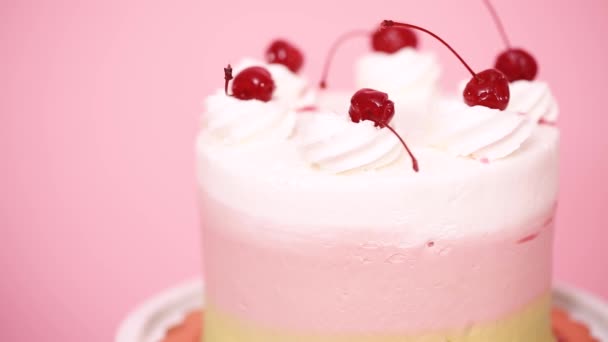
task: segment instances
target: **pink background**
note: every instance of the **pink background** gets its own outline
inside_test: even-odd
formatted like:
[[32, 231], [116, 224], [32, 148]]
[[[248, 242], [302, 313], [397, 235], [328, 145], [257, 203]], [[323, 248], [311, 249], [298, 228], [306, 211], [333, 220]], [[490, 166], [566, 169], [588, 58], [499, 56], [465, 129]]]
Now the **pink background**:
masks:
[[[385, 17], [407, 20], [426, 26], [445, 36], [476, 68], [488, 67], [502, 44], [480, 0], [372, 1], [333, 3], [326, 1], [225, 1], [231, 5], [201, 1], [100, 1], [92, 4], [81, 1], [8, 1], [0, 3], [0, 225], [4, 233], [0, 247], [0, 341], [110, 341], [123, 315], [137, 303], [164, 288], [196, 275], [200, 269], [193, 154], [193, 143], [203, 96], [222, 84], [222, 66], [245, 55], [260, 56], [268, 41], [278, 33], [292, 39], [307, 52], [306, 73], [316, 79], [326, 49], [336, 35], [350, 28], [369, 28]], [[608, 299], [608, 216], [606, 212], [608, 161], [608, 115], [605, 108], [608, 49], [604, 43], [608, 28], [608, 2], [604, 0], [536, 0], [495, 0], [513, 41], [532, 50], [541, 63], [541, 78], [549, 81], [563, 109], [560, 124], [563, 135], [562, 182], [555, 261], [557, 279], [586, 288]], [[344, 48], [333, 71], [338, 86], [348, 86], [353, 55], [364, 50], [367, 44], [361, 41]], [[447, 70], [445, 80], [448, 86], [467, 76], [463, 68], [436, 43], [424, 37], [422, 46], [438, 51]]]

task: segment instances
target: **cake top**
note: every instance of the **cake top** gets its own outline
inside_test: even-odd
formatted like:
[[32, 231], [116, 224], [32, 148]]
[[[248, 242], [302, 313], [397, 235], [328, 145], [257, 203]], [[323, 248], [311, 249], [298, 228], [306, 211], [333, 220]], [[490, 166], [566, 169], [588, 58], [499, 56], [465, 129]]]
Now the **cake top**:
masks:
[[[226, 66], [224, 88], [207, 97], [197, 147], [199, 167], [199, 182], [204, 190], [215, 199], [256, 216], [287, 223], [284, 229], [306, 229], [311, 226], [343, 226], [353, 230], [373, 226], [402, 231], [404, 226], [411, 227], [408, 241], [424, 243], [430, 238], [489, 233], [507, 227], [541, 226], [554, 209], [558, 188], [558, 155], [559, 133], [555, 125], [559, 110], [547, 84], [534, 79], [528, 64], [522, 63], [525, 70], [514, 71], [514, 66], [501, 71], [503, 62], [483, 71], [474, 71], [452, 47], [435, 33], [416, 25], [385, 20], [376, 29], [355, 31], [341, 36], [331, 50], [319, 88], [312, 86], [301, 73], [305, 55], [295, 45], [283, 39], [273, 42], [267, 50], [264, 62], [248, 58], [232, 67]], [[377, 88], [364, 83], [344, 96], [327, 89], [328, 67], [341, 41], [360, 36], [368, 37], [372, 51], [361, 59], [355, 72], [381, 77], [356, 77], [362, 81], [373, 80]], [[441, 95], [438, 83], [440, 67], [432, 53], [419, 51], [417, 32], [432, 36], [452, 52], [472, 77], [461, 85], [461, 95]], [[402, 74], [408, 74], [408, 82], [393, 81]], [[512, 59], [524, 55], [510, 53]], [[417, 96], [403, 96], [411, 92]]]
[[[397, 162], [405, 154], [410, 159], [412, 170], [419, 172], [421, 168], [415, 154], [420, 147], [430, 147], [439, 149], [454, 157], [470, 158], [486, 163], [509, 156], [521, 147], [533, 134], [538, 124], [555, 122], [558, 114], [557, 105], [546, 83], [532, 81], [536, 74], [536, 63], [530, 54], [520, 49], [515, 52], [510, 48], [506, 53], [512, 60], [522, 57], [521, 69], [505, 62], [505, 52], [499, 56], [496, 66], [476, 73], [448, 43], [436, 34], [420, 26], [385, 19], [374, 32], [354, 31], [342, 36], [331, 48], [319, 86], [326, 89], [330, 62], [340, 43], [354, 36], [370, 35], [373, 52], [382, 55], [369, 67], [375, 69], [375, 64], [399, 68], [399, 63], [416, 65], [416, 69], [426, 70], [413, 78], [420, 85], [416, 88], [435, 88], [438, 71], [420, 68], [416, 59], [392, 58], [407, 54], [416, 56], [418, 41], [415, 30], [430, 35], [449, 49], [471, 75], [471, 79], [462, 84], [462, 101], [455, 98], [431, 98], [426, 108], [418, 110], [424, 117], [424, 139], [410, 148], [392, 118], [408, 116], [397, 111], [390, 94], [380, 90], [364, 87], [353, 93], [348, 108], [339, 109], [333, 114], [317, 97], [304, 78], [298, 74], [304, 62], [303, 53], [288, 41], [280, 39], [271, 43], [266, 52], [266, 63], [246, 58], [233, 70], [229, 64], [225, 69], [225, 85], [223, 94], [219, 92], [207, 98], [203, 133], [216, 137], [215, 142], [236, 146], [257, 141], [271, 141], [275, 144], [295, 139], [302, 158], [309, 163], [309, 167], [340, 174], [356, 170], [363, 171], [383, 169]], [[399, 96], [399, 86], [388, 86], [396, 95], [399, 107], [408, 102]], [[389, 85], [392, 78], [400, 78], [386, 73], [384, 77]], [[407, 118], [400, 118], [401, 126], [409, 124]], [[401, 153], [396, 148], [397, 142], [404, 148]], [[486, 2], [492, 13], [496, 16], [491, 5]]]

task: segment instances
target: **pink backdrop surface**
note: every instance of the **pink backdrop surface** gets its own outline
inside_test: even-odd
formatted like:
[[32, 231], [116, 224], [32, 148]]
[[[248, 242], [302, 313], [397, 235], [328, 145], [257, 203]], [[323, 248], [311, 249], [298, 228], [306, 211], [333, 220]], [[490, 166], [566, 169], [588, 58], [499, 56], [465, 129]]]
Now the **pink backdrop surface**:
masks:
[[[480, 0], [461, 0], [332, 2], [320, 0], [294, 2], [275, 0], [215, 2], [204, 1], [10, 1], [0, 3], [0, 226], [3, 232], [0, 248], [0, 341], [109, 341], [126, 312], [142, 300], [160, 290], [199, 273], [199, 234], [197, 220], [193, 146], [203, 96], [222, 84], [222, 66], [245, 55], [260, 56], [269, 40], [278, 35], [292, 39], [307, 52], [305, 73], [316, 79], [326, 50], [336, 35], [352, 28], [369, 28], [384, 18], [408, 20], [432, 28], [452, 43], [476, 68], [488, 67], [502, 44]], [[562, 176], [555, 263], [555, 279], [588, 289], [608, 299], [608, 214], [605, 202], [608, 191], [608, 117], [605, 107], [608, 48], [604, 42], [608, 29], [608, 1], [495, 0], [513, 41], [532, 50], [541, 64], [540, 77], [549, 81], [562, 109]], [[364, 41], [350, 43], [342, 52], [333, 71], [338, 87], [350, 85], [352, 56], [368, 47]], [[438, 43], [423, 37], [423, 47], [437, 51], [446, 68], [445, 85], [451, 85], [467, 75], [461, 66]]]

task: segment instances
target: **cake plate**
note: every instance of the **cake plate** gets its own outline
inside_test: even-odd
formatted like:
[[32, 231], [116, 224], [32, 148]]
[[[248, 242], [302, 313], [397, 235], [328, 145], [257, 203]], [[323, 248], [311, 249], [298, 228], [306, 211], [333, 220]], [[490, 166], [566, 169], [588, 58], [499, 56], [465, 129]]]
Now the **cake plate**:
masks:
[[[187, 315], [204, 307], [202, 299], [203, 285], [200, 280], [195, 279], [174, 287], [162, 292], [146, 301], [130, 313], [120, 326], [116, 338], [115, 342], [158, 342], [162, 341], [168, 330], [182, 323]], [[570, 286], [559, 285], [553, 291], [553, 305], [567, 312], [572, 319], [585, 324], [598, 341], [608, 341], [608, 304], [595, 296]]]

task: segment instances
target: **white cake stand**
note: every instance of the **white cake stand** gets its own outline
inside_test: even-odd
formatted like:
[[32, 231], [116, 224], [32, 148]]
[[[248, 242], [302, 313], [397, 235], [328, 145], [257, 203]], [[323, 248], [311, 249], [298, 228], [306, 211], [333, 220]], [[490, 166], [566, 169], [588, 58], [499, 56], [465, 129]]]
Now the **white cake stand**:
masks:
[[[200, 280], [196, 279], [166, 290], [151, 298], [132, 311], [122, 323], [117, 333], [116, 342], [160, 342], [168, 329], [182, 321], [189, 312], [203, 307], [202, 296], [203, 286]], [[577, 320], [586, 323], [595, 337], [601, 341], [608, 341], [608, 304], [596, 297], [573, 287], [565, 286], [557, 286], [553, 292], [555, 305], [568, 311], [571, 316]]]

